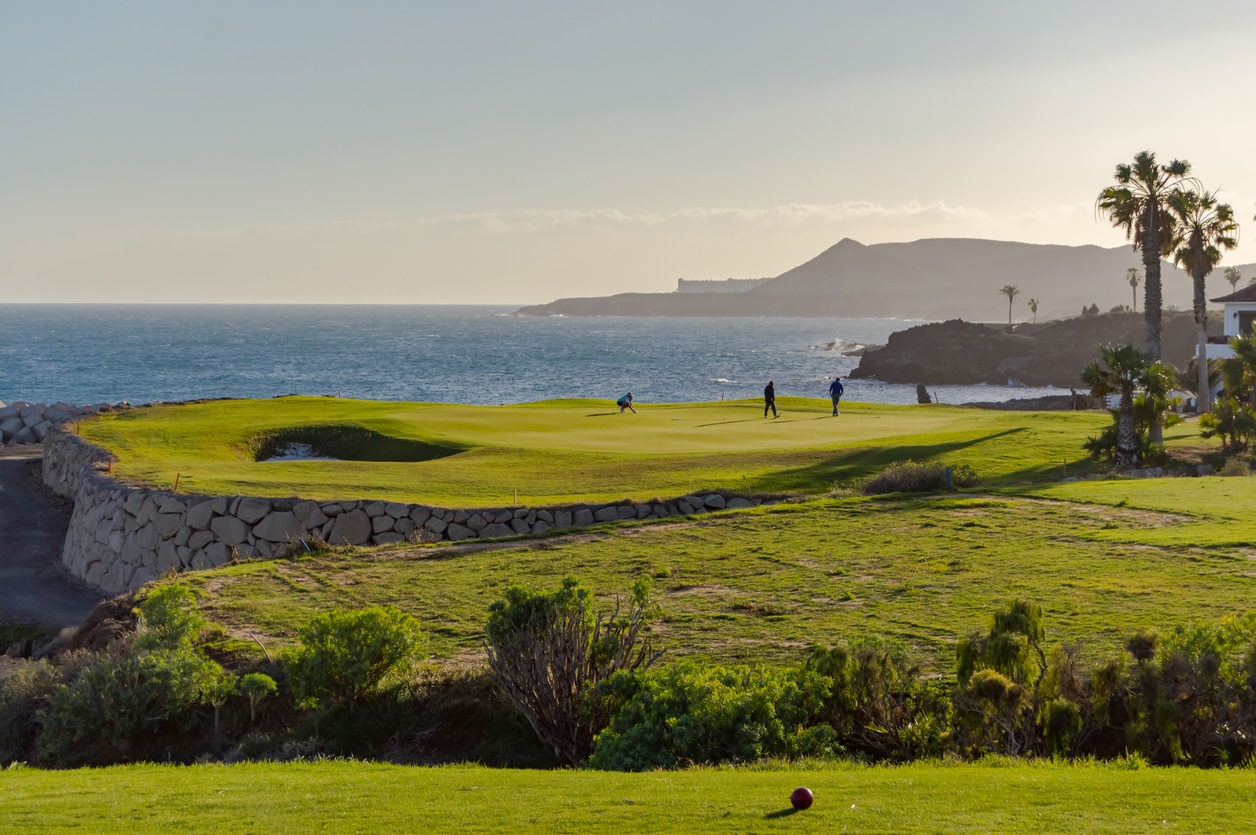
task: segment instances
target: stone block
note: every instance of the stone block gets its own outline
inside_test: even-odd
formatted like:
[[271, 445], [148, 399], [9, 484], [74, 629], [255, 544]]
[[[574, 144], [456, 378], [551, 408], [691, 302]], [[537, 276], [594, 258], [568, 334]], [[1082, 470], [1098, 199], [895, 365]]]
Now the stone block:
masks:
[[172, 537], [183, 527], [181, 514], [169, 513], [159, 513], [151, 525], [157, 532], [161, 539], [168, 539]]
[[619, 519], [619, 508], [612, 506], [610, 507], [604, 507], [599, 509], [593, 513], [593, 518], [598, 522], [607, 522]]
[[726, 502], [722, 495], [716, 494], [710, 494], [701, 498], [707, 508], [716, 509], [722, 509], [726, 507]]
[[378, 546], [397, 544], [405, 542], [405, 538], [401, 535], [395, 532], [390, 531], [377, 534], [373, 537], [374, 543]]
[[407, 516], [408, 508], [404, 503], [390, 502], [385, 505], [384, 512], [394, 519], [399, 519]]
[[417, 527], [413, 521], [406, 516], [395, 521], [393, 529], [395, 532], [407, 539], [410, 539]]
[[515, 534], [527, 534], [531, 532], [531, 527], [527, 522], [525, 518], [518, 518], [512, 519], [510, 526]]
[[641, 519], [645, 519], [651, 517], [653, 513], [653, 506], [648, 504], [640, 504], [635, 507], [636, 514], [636, 518]]
[[31, 428], [37, 438], [40, 442], [44, 442], [49, 429], [52, 424], [48, 421], [44, 421]]
[[25, 445], [38, 443], [39, 439], [31, 428], [25, 426], [15, 433], [11, 439], [12, 444]]
[[472, 538], [476, 535], [474, 531], [463, 525], [455, 522], [450, 524], [445, 530], [445, 534], [448, 539], [455, 541]]
[[513, 518], [527, 518], [530, 512], [535, 517], [535, 511], [531, 511], [525, 507], [521, 507], [513, 510]]
[[155, 497], [159, 513], [181, 513], [185, 510], [185, 505], [183, 501], [173, 496], [165, 495], [160, 495]]
[[753, 505], [749, 500], [741, 497], [734, 497], [728, 501], [727, 508], [732, 509], [742, 509], [751, 508]]
[[446, 530], [449, 523], [438, 517], [433, 516], [424, 523], [424, 528], [438, 534], [443, 534]]
[[336, 518], [330, 534], [327, 540], [330, 544], [337, 545], [347, 544], [356, 546], [366, 544], [372, 534], [372, 527], [370, 518], [364, 510], [358, 509], [341, 514]]
[[442, 534], [426, 528], [418, 529], [418, 541], [424, 543], [437, 542], [442, 540], [443, 536]]
[[128, 514], [135, 516], [139, 514], [145, 499], [145, 494], [138, 490], [130, 490], [121, 504]]
[[157, 554], [156, 571], [160, 575], [172, 569], [178, 569], [180, 565], [177, 546], [172, 541], [162, 542]]
[[531, 532], [535, 534], [540, 534], [550, 529], [550, 526], [543, 519], [538, 519], [531, 527]]
[[573, 513], [568, 510], [559, 510], [554, 512], [554, 527], [561, 529], [572, 527], [573, 523]]
[[694, 507], [685, 499], [681, 499], [676, 502], [681, 515], [692, 515], [695, 511]]
[[572, 525], [579, 527], [587, 526], [592, 524], [594, 520], [593, 512], [587, 508], [581, 508], [572, 515]]
[[378, 500], [367, 505], [365, 509], [368, 516], [375, 517], [384, 514], [386, 511], [386, 503]]
[[490, 523], [484, 516], [479, 513], [472, 513], [465, 521], [465, 526], [473, 531], [479, 531], [485, 528]]
[[213, 519], [210, 524], [210, 529], [223, 544], [230, 546], [246, 542], [250, 532], [248, 526], [239, 519], [233, 516], [220, 516]]
[[189, 508], [186, 515], [186, 524], [192, 529], [200, 531], [208, 530], [215, 513], [216, 500], [207, 500], [194, 505]]
[[183, 546], [187, 544], [193, 532], [192, 528], [184, 526], [177, 531], [172, 540], [175, 546]]
[[292, 510], [294, 516], [305, 528], [311, 530], [320, 527], [328, 521], [328, 517], [322, 511], [318, 503], [311, 501], [304, 501], [295, 504]]
[[506, 524], [494, 522], [484, 527], [479, 533], [480, 538], [485, 539], [492, 539], [512, 536], [516, 534], [515, 530]]
[[214, 541], [215, 537], [212, 531], [204, 530], [192, 532], [186, 544], [192, 551], [199, 551]]
[[451, 521], [455, 523], [465, 525], [466, 521], [470, 518], [470, 513], [464, 510], [458, 510], [454, 512], [452, 520], [447, 518], [447, 521]]
[[338, 503], [328, 503], [321, 505], [320, 509], [328, 517], [333, 518], [341, 515], [344, 511]]
[[424, 507], [415, 507], [410, 511], [409, 516], [416, 526], [421, 527], [431, 518], [432, 514], [428, 508]]
[[254, 526], [253, 534], [256, 539], [274, 543], [282, 543], [294, 541], [305, 534], [306, 530], [297, 519], [293, 511], [276, 511], [270, 513]]
[[634, 519], [638, 518], [637, 510], [635, 506], [627, 505], [617, 507], [618, 517], [620, 520]]
[[514, 512], [511, 510], [502, 510], [495, 513], [492, 517], [492, 522], [499, 524], [507, 524], [510, 520], [514, 518]]
[[254, 546], [259, 558], [272, 558], [283, 546], [263, 540], [259, 540]]
[[546, 509], [537, 509], [536, 514], [538, 519], [552, 525], [555, 521], [554, 513]]
[[389, 514], [383, 514], [372, 518], [372, 532], [376, 535], [391, 531], [395, 528], [396, 519]]
[[272, 509], [269, 501], [255, 498], [242, 498], [233, 515], [246, 524], [252, 525], [257, 523], [270, 514]]

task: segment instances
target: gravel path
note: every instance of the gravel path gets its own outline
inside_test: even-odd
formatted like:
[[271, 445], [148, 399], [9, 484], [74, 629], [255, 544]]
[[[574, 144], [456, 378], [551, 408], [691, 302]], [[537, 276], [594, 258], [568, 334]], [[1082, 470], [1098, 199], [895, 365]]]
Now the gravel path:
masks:
[[62, 502], [49, 495], [40, 482], [42, 446], [0, 447], [0, 623], [17, 623], [56, 627], [72, 626], [81, 623], [104, 596], [102, 592], [73, 577], [61, 564], [60, 558], [69, 518]]

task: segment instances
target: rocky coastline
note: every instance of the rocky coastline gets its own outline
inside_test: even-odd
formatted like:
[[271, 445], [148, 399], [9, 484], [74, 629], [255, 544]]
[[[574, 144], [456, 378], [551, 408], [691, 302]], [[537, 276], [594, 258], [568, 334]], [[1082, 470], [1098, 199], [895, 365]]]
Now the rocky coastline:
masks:
[[[1145, 349], [1144, 319], [1142, 313], [1111, 313], [1030, 324], [1003, 325], [965, 322], [959, 319], [918, 326], [892, 334], [884, 347], [866, 350], [850, 377], [858, 379], [875, 379], [890, 383], [937, 385], [941, 384], [1053, 386], [1081, 390], [1080, 372], [1103, 344], [1130, 343]], [[1182, 369], [1195, 351], [1195, 327], [1192, 315], [1186, 312], [1165, 311], [1162, 330], [1163, 360]], [[1211, 329], [1220, 332], [1220, 323], [1214, 323]]]

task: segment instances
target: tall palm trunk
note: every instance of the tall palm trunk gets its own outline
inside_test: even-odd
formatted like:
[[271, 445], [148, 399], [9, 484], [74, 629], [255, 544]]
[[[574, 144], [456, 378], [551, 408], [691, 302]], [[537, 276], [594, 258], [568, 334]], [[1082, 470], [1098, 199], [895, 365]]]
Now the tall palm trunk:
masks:
[[1127, 387], [1122, 389], [1119, 407], [1117, 431], [1116, 455], [1118, 466], [1133, 466], [1137, 464], [1139, 458], [1132, 388]]
[[1196, 355], [1198, 371], [1197, 398], [1197, 413], [1209, 412], [1211, 408], [1211, 388], [1209, 378], [1207, 358], [1207, 323], [1205, 278], [1202, 252], [1196, 252], [1192, 270], [1193, 286], [1193, 310], [1197, 333]]
[[[1160, 261], [1161, 251], [1160, 208], [1155, 200], [1151, 200], [1144, 213], [1141, 252], [1144, 265], [1144, 281], [1145, 291], [1144, 312], [1147, 341], [1147, 352], [1153, 362], [1158, 362], [1161, 358], [1162, 301]], [[1163, 444], [1163, 429], [1159, 416], [1153, 418], [1149, 427], [1149, 441], [1155, 444]]]

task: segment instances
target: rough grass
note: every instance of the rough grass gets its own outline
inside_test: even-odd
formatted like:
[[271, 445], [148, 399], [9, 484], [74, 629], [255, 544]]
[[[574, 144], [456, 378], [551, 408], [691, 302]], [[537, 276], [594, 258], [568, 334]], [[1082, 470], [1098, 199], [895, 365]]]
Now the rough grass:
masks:
[[[986, 625], [991, 611], [1014, 596], [1042, 604], [1051, 641], [1085, 640], [1091, 657], [1115, 650], [1125, 636], [1142, 627], [1159, 628], [1256, 608], [1256, 555], [1249, 539], [1237, 542], [1206, 501], [1176, 506], [1177, 491], [1230, 490], [1221, 507], [1256, 506], [1256, 482], [1210, 478], [1123, 482], [1124, 490], [1143, 494], [1142, 504], [1095, 501], [1100, 485], [1078, 484], [1045, 490], [1049, 497], [1003, 494], [833, 499], [677, 520], [615, 526], [564, 536], [513, 543], [432, 546], [361, 552], [344, 551], [293, 560], [248, 562], [193, 576], [211, 615], [243, 637], [245, 629], [281, 645], [311, 616], [331, 608], [394, 604], [420, 618], [438, 656], [478, 655], [486, 609], [512, 583], [552, 588], [566, 575], [579, 576], [610, 605], [612, 593], [627, 591], [637, 576], [652, 576], [664, 612], [653, 637], [671, 658], [689, 655], [720, 660], [779, 661], [800, 659], [811, 645], [876, 634], [911, 644], [934, 672], [952, 670], [954, 638]], [[1181, 544], [1173, 531], [1190, 530], [1193, 543]]]
[[[1129, 769], [1116, 765], [1061, 766], [1048, 764], [956, 765], [918, 764], [899, 767], [822, 766], [811, 769], [715, 769], [629, 774], [582, 771], [491, 770], [474, 767], [419, 768], [345, 762], [184, 767], [134, 766], [62, 772], [17, 769], [0, 772], [0, 820], [14, 832], [281, 832], [568, 833], [815, 832], [966, 833], [970, 832], [1111, 833], [1162, 831], [1222, 834], [1248, 830], [1256, 815], [1256, 772], [1249, 770]], [[812, 788], [816, 801], [809, 811], [794, 814], [787, 799], [798, 784]]]
[[[1095, 469], [1082, 453], [1081, 442], [1110, 419], [1102, 413], [1016, 413], [934, 406], [890, 406], [851, 403], [834, 419], [827, 401], [785, 397], [780, 420], [763, 420], [759, 401], [641, 406], [636, 416], [599, 401], [561, 401], [498, 407], [352, 401], [327, 398], [283, 398], [266, 401], [224, 401], [133, 409], [81, 423], [81, 435], [117, 454], [114, 475], [130, 482], [170, 489], [178, 477], [182, 492], [310, 497], [324, 499], [375, 497], [448, 506], [484, 506], [650, 498], [717, 489], [769, 494], [817, 495], [906, 459], [973, 466], [985, 484], [1029, 484]], [[360, 444], [352, 461], [257, 462], [257, 451], [278, 434], [300, 435], [301, 428], [343, 428], [375, 441]], [[1192, 428], [1183, 437], [1198, 439]]]

